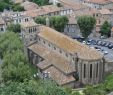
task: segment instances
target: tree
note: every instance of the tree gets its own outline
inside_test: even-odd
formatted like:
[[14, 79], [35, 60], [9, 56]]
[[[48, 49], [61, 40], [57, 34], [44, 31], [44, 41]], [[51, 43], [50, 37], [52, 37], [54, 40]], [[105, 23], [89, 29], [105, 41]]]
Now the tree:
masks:
[[100, 85], [96, 87], [90, 86], [85, 87], [87, 88], [83, 91], [85, 94], [86, 95], [106, 95], [106, 92], [102, 89], [100, 88], [102, 87], [99, 88]]
[[39, 5], [40, 6], [48, 5], [49, 4], [49, 0], [29, 0]]
[[94, 17], [88, 16], [80, 16], [77, 21], [77, 25], [78, 24], [83, 37], [86, 39], [91, 33], [96, 23], [96, 21]]
[[24, 7], [22, 6], [19, 5], [21, 4], [13, 4], [12, 7], [13, 11], [20, 11], [18, 12], [24, 11]]
[[36, 23], [46, 25], [46, 17], [37, 17], [35, 21]]
[[16, 33], [20, 33], [21, 32], [21, 28], [20, 24], [12, 24], [8, 26], [7, 29], [8, 31], [12, 31]]
[[66, 25], [67, 23], [68, 25], [68, 18], [65, 16], [54, 16], [50, 18], [51, 27], [52, 25], [55, 29], [56, 30], [60, 32], [63, 32]]
[[8, 82], [4, 85], [0, 85], [0, 95], [67, 95], [65, 91], [64, 92], [62, 88], [57, 86], [54, 82], [48, 80], [44, 81], [38, 81], [38, 82], [34, 80], [27, 80], [22, 83], [18, 82]]
[[[65, 27], [68, 23], [68, 18], [65, 16], [51, 16], [53, 17], [49, 17], [50, 24], [50, 28], [51, 27], [60, 32], [63, 32]], [[46, 17], [37, 17], [35, 21], [37, 22], [35, 23], [46, 25]]]
[[111, 24], [107, 21], [105, 21], [101, 27], [100, 34], [101, 32], [101, 35], [109, 36], [111, 32]]

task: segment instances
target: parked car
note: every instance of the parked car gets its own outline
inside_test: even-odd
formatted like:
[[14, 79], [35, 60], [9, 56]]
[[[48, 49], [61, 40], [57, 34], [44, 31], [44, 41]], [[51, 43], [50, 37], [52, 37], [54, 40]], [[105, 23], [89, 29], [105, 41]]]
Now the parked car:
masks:
[[97, 45], [99, 45], [99, 47], [102, 43], [103, 42], [99, 40], [98, 42], [97, 40]]
[[108, 52], [107, 51], [103, 51], [104, 55], [108, 54]]
[[97, 43], [97, 41], [93, 40], [92, 39], [91, 44], [96, 45]]
[[101, 45], [101, 46], [105, 46], [107, 43], [106, 42], [102, 42]]
[[101, 39], [106, 39], [108, 37], [104, 36], [100, 36]]
[[109, 45], [109, 43], [106, 43], [105, 47], [108, 47]]
[[112, 49], [113, 48], [113, 44], [109, 44], [108, 47], [110, 49]]

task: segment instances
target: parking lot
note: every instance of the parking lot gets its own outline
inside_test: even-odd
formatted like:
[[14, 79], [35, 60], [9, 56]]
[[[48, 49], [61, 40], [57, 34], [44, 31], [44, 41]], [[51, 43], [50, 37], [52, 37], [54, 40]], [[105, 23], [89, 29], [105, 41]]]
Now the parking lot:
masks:
[[86, 44], [93, 48], [94, 48], [100, 52], [103, 53], [106, 59], [109, 60], [113, 61], [113, 43], [111, 42], [100, 40], [96, 40], [90, 39], [86, 41], [81, 42], [84, 44]]

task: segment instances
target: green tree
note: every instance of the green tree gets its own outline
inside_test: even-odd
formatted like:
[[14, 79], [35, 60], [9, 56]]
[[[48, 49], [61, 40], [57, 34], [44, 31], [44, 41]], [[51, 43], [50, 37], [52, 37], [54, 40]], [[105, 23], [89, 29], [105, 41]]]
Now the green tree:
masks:
[[24, 9], [21, 5], [20, 7], [20, 4], [15, 4], [11, 1], [13, 0], [0, 0], [0, 12], [1, 12], [5, 9], [9, 9], [7, 10], [12, 9], [14, 11], [24, 11]]
[[7, 29], [8, 31], [12, 31], [16, 33], [20, 33], [21, 32], [21, 28], [20, 24], [12, 24], [8, 26]]
[[0, 36], [0, 57], [2, 58], [4, 54], [5, 53], [9, 51], [10, 52], [12, 52], [14, 50], [22, 49], [23, 46], [21, 40], [19, 38], [18, 34], [16, 34], [13, 32], [8, 32], [4, 33], [1, 33]]
[[29, 0], [39, 5], [40, 6], [48, 5], [49, 4], [49, 0]]
[[63, 32], [66, 25], [67, 23], [68, 25], [68, 18], [65, 16], [54, 16], [50, 18], [51, 27], [52, 25], [55, 29], [56, 30], [60, 32]]
[[[68, 25], [68, 18], [65, 16], [51, 16], [53, 17], [49, 17], [50, 24], [50, 28], [51, 27], [60, 32], [63, 32], [66, 25], [67, 23]], [[35, 21], [37, 22], [35, 23], [46, 25], [46, 17], [37, 17]]]
[[70, 95], [82, 95], [77, 91], [72, 91], [72, 94]]
[[111, 32], [111, 24], [107, 21], [105, 21], [101, 27], [100, 34], [101, 32], [101, 35], [109, 36]]
[[46, 25], [46, 17], [37, 17], [35, 21], [36, 23]]
[[44, 81], [38, 81], [38, 82], [34, 80], [29, 80], [25, 81], [23, 83], [17, 82], [8, 82], [4, 85], [0, 85], [0, 95], [67, 95], [63, 90], [62, 88], [57, 86], [54, 82], [48, 80]]
[[22, 6], [19, 5], [21, 4], [13, 4], [12, 7], [13, 11], [20, 11], [18, 12], [24, 11], [24, 7]]
[[78, 24], [83, 37], [86, 39], [91, 33], [96, 23], [96, 21], [94, 17], [88, 16], [80, 16], [77, 21], [77, 25]]

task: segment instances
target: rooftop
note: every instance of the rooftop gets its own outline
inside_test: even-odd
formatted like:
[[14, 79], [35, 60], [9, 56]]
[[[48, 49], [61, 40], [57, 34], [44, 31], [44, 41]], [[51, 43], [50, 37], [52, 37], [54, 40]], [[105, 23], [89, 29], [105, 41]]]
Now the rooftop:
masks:
[[48, 27], [42, 26], [40, 26], [42, 29], [40, 33], [37, 35], [39, 36], [54, 44], [68, 52], [73, 54], [77, 53], [78, 57], [82, 59], [91, 60], [97, 60], [103, 57], [103, 55], [96, 50], [95, 49], [91, 49], [89, 46], [85, 45], [84, 45], [81, 43], [68, 37], [69, 36], [63, 35], [63, 34], [56, 31], [55, 30]]
[[69, 83], [75, 81], [74, 77], [72, 76], [67, 76], [62, 73], [57, 69], [53, 66], [51, 66], [51, 67], [44, 71], [49, 72], [50, 72], [50, 77], [54, 80], [60, 85], [65, 85], [63, 84]]
[[22, 3], [21, 2], [21, 6], [23, 6], [25, 10], [31, 10], [38, 9], [40, 7], [38, 5], [32, 2], [26, 1]]
[[107, 4], [112, 2], [109, 0], [86, 0], [85, 2], [93, 3], [100, 4]]
[[31, 20], [32, 21], [25, 22], [21, 22], [21, 26], [24, 28], [35, 26], [39, 25], [37, 24], [33, 21]]
[[44, 61], [36, 65], [42, 69], [44, 69], [51, 65], [53, 65], [57, 68], [58, 68], [63, 72], [66, 74], [68, 74], [74, 72], [75, 72], [74, 64], [72, 64], [66, 59], [60, 55], [47, 49], [47, 48], [42, 47], [44, 46], [39, 45], [36, 43], [32, 45], [28, 48], [31, 50], [35, 53], [39, 55], [46, 60], [44, 60]]
[[76, 2], [71, 0], [59, 0], [63, 5], [65, 7], [70, 8], [74, 10], [80, 10], [78, 9], [89, 8], [87, 6]]

